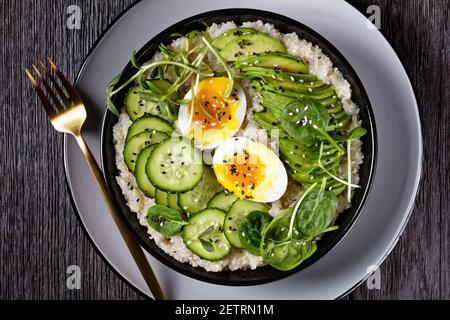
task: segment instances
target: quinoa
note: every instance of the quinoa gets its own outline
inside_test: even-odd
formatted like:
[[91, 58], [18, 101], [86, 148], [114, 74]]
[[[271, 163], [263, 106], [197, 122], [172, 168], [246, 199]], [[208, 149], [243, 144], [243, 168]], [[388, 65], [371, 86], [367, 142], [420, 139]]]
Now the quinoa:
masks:
[[[131, 211], [135, 213], [141, 225], [146, 227], [149, 236], [163, 251], [182, 263], [189, 263], [195, 267], [201, 267], [208, 271], [217, 272], [224, 270], [254, 269], [265, 264], [261, 257], [255, 256], [244, 250], [233, 248], [230, 254], [221, 260], [213, 262], [202, 259], [190, 251], [185, 245], [181, 236], [166, 237], [150, 227], [146, 220], [147, 210], [154, 204], [154, 200], [145, 196], [140, 190], [133, 175], [128, 169], [123, 158], [123, 152], [127, 131], [132, 122], [123, 108], [118, 121], [113, 130], [113, 136], [115, 143], [116, 158], [115, 159], [119, 174], [116, 179], [121, 189], [127, 204]], [[344, 107], [345, 112], [353, 117], [348, 129], [361, 126], [358, 117], [359, 109], [351, 99], [352, 91], [350, 86], [341, 73], [319, 47], [305, 40], [301, 39], [294, 33], [282, 34], [271, 24], [256, 21], [243, 23], [243, 26], [253, 28], [278, 39], [285, 45], [288, 53], [301, 59], [308, 64], [311, 73], [316, 75], [318, 79], [333, 86]], [[262, 139], [268, 139], [267, 135], [262, 137], [260, 128], [253, 117], [253, 112], [258, 112], [264, 109], [261, 103], [261, 97], [252, 87], [249, 81], [243, 79], [240, 83], [246, 93], [247, 101], [247, 112], [245, 121], [240, 132], [241, 135], [251, 138]], [[275, 217], [281, 210], [294, 202], [301, 191], [301, 186], [289, 179], [288, 188], [281, 199], [270, 204], [270, 214]], [[362, 142], [358, 139], [351, 141], [352, 182], [357, 184], [359, 180], [359, 168], [363, 160], [361, 149]], [[210, 37], [214, 38], [227, 31], [237, 27], [234, 22], [227, 22], [220, 24], [213, 24], [208, 30]], [[342, 193], [339, 197], [339, 203], [336, 216], [350, 206], [346, 199], [346, 193]], [[340, 175], [347, 179], [347, 160], [343, 159], [339, 171]], [[185, 39], [179, 38], [172, 43], [172, 47], [182, 47]], [[156, 61], [161, 59], [162, 55], [158, 52], [150, 61]], [[208, 62], [214, 63], [214, 57], [207, 55]], [[278, 145], [272, 144], [272, 149], [278, 151]], [[215, 64], [213, 68], [219, 70], [222, 66]]]

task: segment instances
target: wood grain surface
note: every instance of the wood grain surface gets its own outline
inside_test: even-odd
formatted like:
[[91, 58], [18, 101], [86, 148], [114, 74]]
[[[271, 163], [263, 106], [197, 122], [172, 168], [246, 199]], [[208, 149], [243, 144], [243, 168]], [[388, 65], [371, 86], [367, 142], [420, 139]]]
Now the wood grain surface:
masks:
[[[0, 1], [0, 73], [1, 77], [0, 110], [1, 189], [0, 240], [0, 299], [143, 299], [115, 274], [100, 257], [84, 233], [71, 204], [64, 176], [62, 135], [53, 130], [42, 111], [37, 97], [24, 75], [23, 68], [48, 55], [54, 58], [69, 77], [73, 81], [90, 48], [112, 20], [131, 4], [133, 0], [102, 0], [92, 1], [70, 0], [22, 0], [18, 1]], [[425, 151], [421, 188], [411, 220], [396, 247], [380, 268], [381, 288], [369, 290], [364, 283], [352, 292], [346, 299], [450, 299], [450, 160], [450, 107], [448, 82], [450, 77], [450, 0], [350, 0], [364, 15], [369, 4], [381, 6], [382, 31], [398, 53], [409, 73], [418, 98], [422, 122]], [[82, 23], [80, 31], [66, 28], [67, 7], [75, 4], [82, 8]], [[69, 290], [66, 285], [66, 268], [70, 265], [79, 265], [82, 273], [80, 290]]]

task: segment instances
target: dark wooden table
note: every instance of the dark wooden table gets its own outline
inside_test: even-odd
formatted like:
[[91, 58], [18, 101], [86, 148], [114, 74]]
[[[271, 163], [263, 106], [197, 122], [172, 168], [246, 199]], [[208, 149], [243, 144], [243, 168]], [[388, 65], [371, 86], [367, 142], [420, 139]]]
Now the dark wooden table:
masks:
[[[73, 81], [90, 48], [101, 33], [118, 14], [134, 0], [85, 1], [77, 0], [34, 0], [4, 1], [0, 5], [1, 68], [0, 143], [1, 154], [0, 169], [1, 186], [0, 205], [0, 299], [139, 299], [143, 298], [113, 272], [96, 252], [83, 231], [72, 207], [64, 177], [62, 136], [53, 130], [42, 111], [36, 95], [24, 75], [23, 68], [48, 55], [54, 57]], [[355, 299], [450, 299], [450, 175], [449, 171], [450, 137], [449, 79], [450, 75], [450, 0], [351, 0], [364, 15], [368, 6], [373, 4], [381, 6], [382, 30], [405, 64], [417, 93], [422, 120], [425, 151], [421, 188], [412, 217], [397, 246], [381, 267], [381, 289], [369, 290], [364, 283], [346, 298]], [[80, 30], [70, 30], [66, 27], [67, 7], [74, 4], [82, 8], [82, 24]], [[66, 286], [66, 268], [70, 265], [79, 265], [82, 273], [80, 290], [69, 290]]]

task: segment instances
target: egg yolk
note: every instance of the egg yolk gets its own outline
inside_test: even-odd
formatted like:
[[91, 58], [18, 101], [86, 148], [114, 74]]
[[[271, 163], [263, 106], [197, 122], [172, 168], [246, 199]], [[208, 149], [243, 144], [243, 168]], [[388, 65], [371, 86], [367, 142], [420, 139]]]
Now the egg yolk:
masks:
[[212, 129], [217, 129], [219, 130], [227, 126], [229, 127], [231, 122], [235, 121], [235, 111], [239, 105], [239, 99], [237, 95], [237, 90], [234, 88], [231, 95], [227, 98], [224, 97], [228, 84], [229, 79], [225, 77], [215, 77], [206, 79], [200, 82], [196, 94], [196, 98], [194, 102], [194, 112], [192, 116], [193, 123], [205, 130]]
[[220, 183], [229, 191], [234, 193], [241, 198], [251, 199], [253, 198], [252, 194], [259, 182], [264, 181], [264, 170], [265, 166], [256, 155], [251, 155], [244, 150], [242, 154], [235, 153], [233, 156], [228, 159], [223, 160], [223, 164], [219, 165], [223, 171], [217, 176]]

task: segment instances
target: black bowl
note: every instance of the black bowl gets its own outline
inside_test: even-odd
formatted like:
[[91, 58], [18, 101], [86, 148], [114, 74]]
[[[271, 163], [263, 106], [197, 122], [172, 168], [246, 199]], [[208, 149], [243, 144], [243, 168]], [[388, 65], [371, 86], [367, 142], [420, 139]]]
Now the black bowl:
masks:
[[[351, 86], [353, 93], [352, 99], [360, 108], [359, 116], [362, 121], [362, 126], [369, 131], [363, 138], [363, 145], [364, 161], [360, 169], [360, 184], [364, 187], [355, 190], [352, 207], [341, 214], [337, 222], [340, 228], [336, 231], [324, 234], [318, 245], [318, 250], [308, 259], [291, 271], [280, 271], [268, 266], [250, 270], [207, 272], [202, 268], [179, 262], [164, 252], [149, 238], [146, 228], [140, 225], [135, 214], [130, 211], [115, 178], [118, 174], [118, 170], [115, 164], [115, 152], [112, 129], [119, 119], [108, 111], [104, 119], [102, 141], [102, 157], [105, 179], [114, 205], [128, 228], [142, 246], [157, 259], [169, 267], [187, 276], [210, 283], [226, 285], [253, 285], [266, 283], [283, 278], [304, 269], [317, 261], [330, 251], [348, 232], [361, 211], [370, 187], [375, 167], [374, 163], [376, 150], [376, 136], [374, 120], [369, 100], [360, 80], [350, 65], [334, 46], [314, 31], [299, 22], [284, 16], [269, 12], [251, 9], [225, 9], [200, 14], [176, 23], [160, 33], [148, 42], [136, 55], [138, 62], [142, 63], [148, 61], [158, 49], [160, 43], [170, 44], [173, 39], [170, 35], [177, 32], [183, 34], [193, 30], [205, 30], [205, 24], [220, 23], [233, 20], [238, 24], [247, 21], [261, 20], [272, 24], [283, 33], [295, 32], [299, 37], [318, 45], [342, 73]], [[121, 83], [130, 77], [135, 70], [130, 62], [124, 69], [122, 74]], [[114, 97], [113, 102], [118, 106], [122, 105], [126, 89]]]

